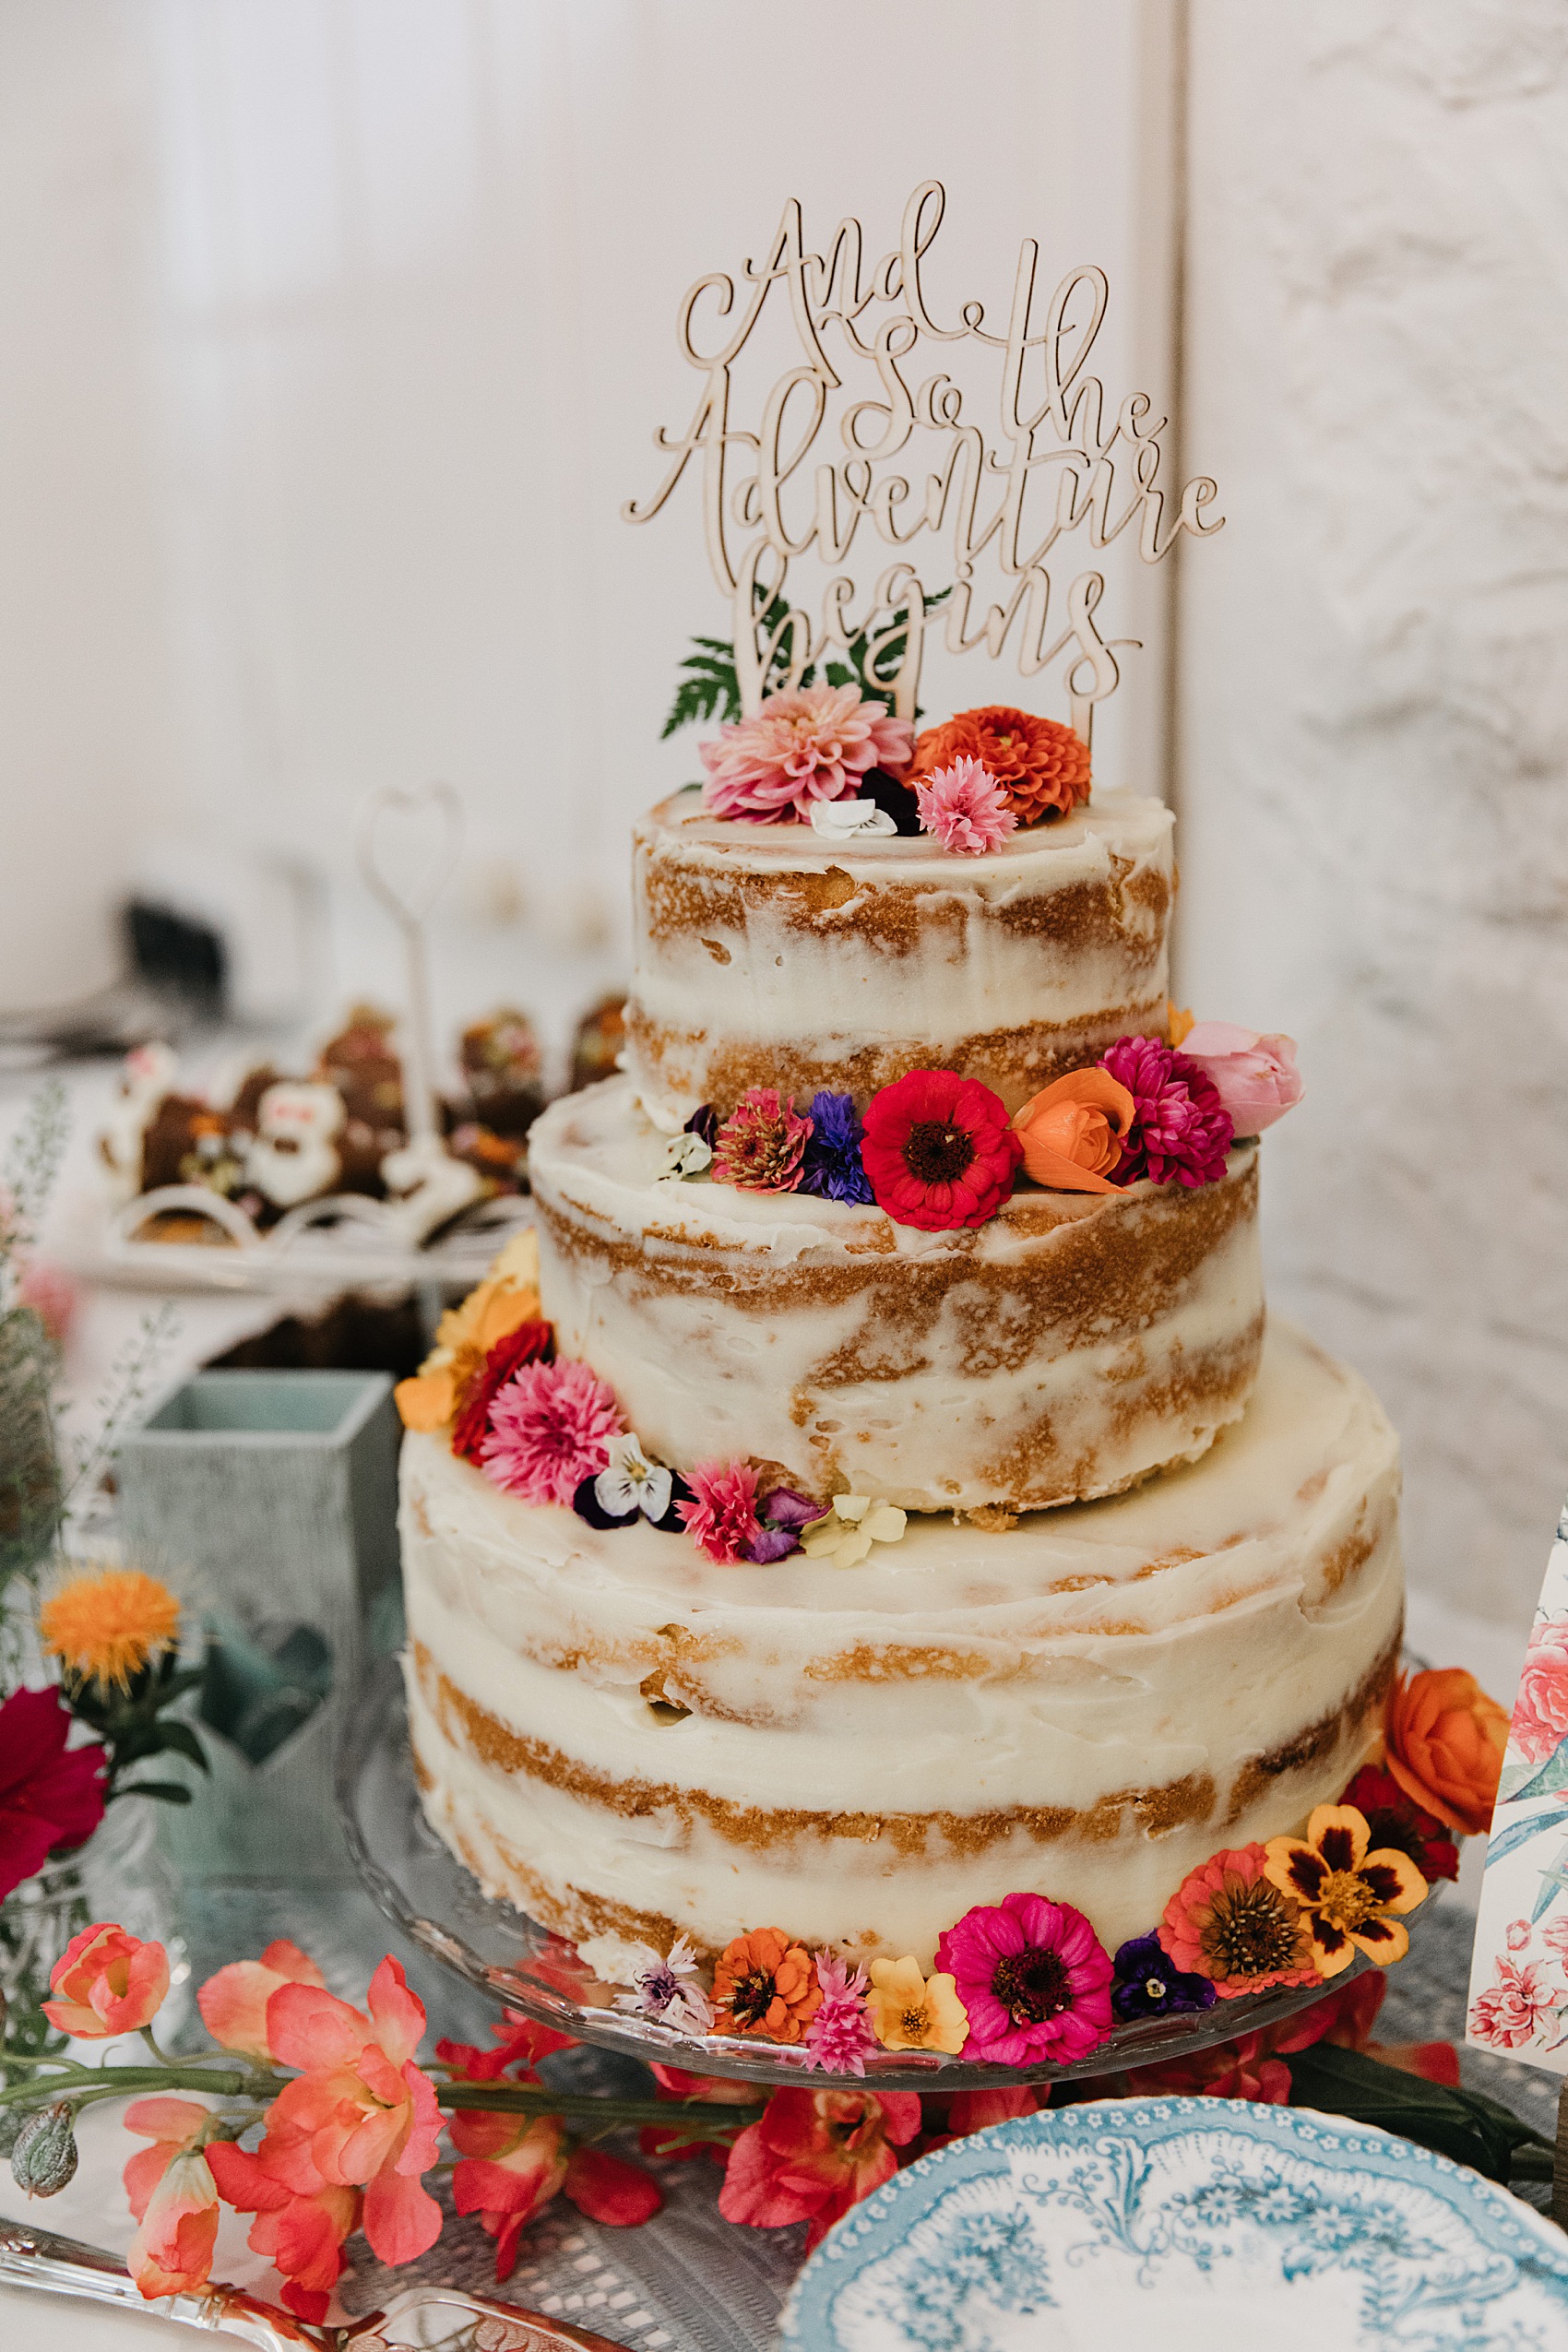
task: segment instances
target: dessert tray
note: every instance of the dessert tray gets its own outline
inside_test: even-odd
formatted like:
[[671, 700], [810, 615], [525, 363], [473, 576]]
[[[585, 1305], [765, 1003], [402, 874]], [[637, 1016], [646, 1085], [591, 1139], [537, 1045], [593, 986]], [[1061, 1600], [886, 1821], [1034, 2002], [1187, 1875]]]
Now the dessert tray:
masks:
[[[697, 2073], [779, 2085], [817, 2079], [801, 2057], [777, 2044], [748, 2038], [686, 2033], [616, 2008], [616, 1988], [598, 1980], [570, 1944], [504, 1901], [489, 1898], [426, 1823], [421, 1806], [409, 1742], [401, 1677], [395, 1661], [384, 1661], [367, 1676], [351, 1712], [337, 1764], [337, 1799], [350, 1854], [374, 1901], [410, 1940], [482, 1993], [585, 2042]], [[1091, 2080], [1220, 2045], [1279, 2022], [1324, 1997], [1320, 1983], [1229, 2000], [1199, 2014], [1143, 2020], [1119, 2026], [1081, 2062], [1011, 2068], [924, 2052], [888, 2052], [865, 2066], [863, 2088], [956, 2091], [1063, 2079]], [[1347, 1978], [1372, 1965], [1360, 1956]]]

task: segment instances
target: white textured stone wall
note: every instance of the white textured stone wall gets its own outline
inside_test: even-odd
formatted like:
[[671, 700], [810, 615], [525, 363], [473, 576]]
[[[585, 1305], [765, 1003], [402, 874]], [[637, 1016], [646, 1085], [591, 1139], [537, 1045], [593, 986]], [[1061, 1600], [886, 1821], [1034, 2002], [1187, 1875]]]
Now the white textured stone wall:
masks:
[[1411, 1578], [1455, 1606], [1524, 1622], [1568, 1477], [1568, 7], [1560, 0], [1314, 0], [1308, 7], [1194, 0], [1187, 463], [1219, 474], [1229, 528], [1186, 563], [1182, 599], [1183, 995], [1206, 1013], [1296, 1032], [1311, 1093], [1265, 1151], [1272, 1297], [1374, 1380], [1405, 1439]]

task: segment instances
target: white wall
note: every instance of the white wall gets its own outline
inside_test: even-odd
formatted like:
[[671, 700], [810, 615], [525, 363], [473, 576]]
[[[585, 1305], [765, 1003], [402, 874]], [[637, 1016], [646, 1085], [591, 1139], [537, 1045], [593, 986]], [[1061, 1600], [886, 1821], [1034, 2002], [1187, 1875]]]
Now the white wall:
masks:
[[1193, 18], [1187, 429], [1222, 455], [1229, 528], [1183, 570], [1183, 993], [1206, 1011], [1296, 1032], [1309, 1075], [1308, 1103], [1267, 1140], [1265, 1186], [1271, 1297], [1372, 1377], [1405, 1440], [1410, 1573], [1457, 1604], [1526, 1620], [1568, 1474], [1568, 1260], [1564, 1151], [1568, 1077], [1568, 14], [1556, 0], [1316, 0], [1309, 8], [1195, 0]]

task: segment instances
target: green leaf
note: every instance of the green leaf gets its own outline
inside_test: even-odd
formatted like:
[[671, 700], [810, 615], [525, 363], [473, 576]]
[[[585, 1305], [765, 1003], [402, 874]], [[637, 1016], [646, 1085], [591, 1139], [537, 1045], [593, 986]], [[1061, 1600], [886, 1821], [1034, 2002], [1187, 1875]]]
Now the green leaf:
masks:
[[150, 1745], [143, 1752], [148, 1754], [175, 1753], [183, 1755], [203, 1773], [210, 1773], [209, 1761], [198, 1737], [191, 1727], [183, 1721], [160, 1722], [153, 1728]]
[[1515, 2151], [1550, 2150], [1552, 2144], [1505, 2106], [1481, 2094], [1438, 2085], [1382, 2063], [1365, 2054], [1324, 2042], [1285, 2059], [1292, 2078], [1291, 2102], [1396, 2132], [1503, 2183], [1509, 2180]]
[[184, 1784], [164, 1781], [140, 1781], [116, 1787], [113, 1793], [114, 1799], [139, 1796], [171, 1803], [188, 1804], [192, 1801], [192, 1791]]

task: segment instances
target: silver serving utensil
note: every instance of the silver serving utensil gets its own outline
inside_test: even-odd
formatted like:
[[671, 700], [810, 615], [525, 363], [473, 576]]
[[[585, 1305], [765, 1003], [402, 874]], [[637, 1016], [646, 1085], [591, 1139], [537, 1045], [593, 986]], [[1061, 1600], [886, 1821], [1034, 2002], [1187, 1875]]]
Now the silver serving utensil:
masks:
[[624, 2352], [599, 2334], [521, 2309], [450, 2287], [415, 2285], [392, 2299], [387, 2306], [344, 2328], [308, 2324], [240, 2289], [220, 2286], [148, 2302], [118, 2257], [27, 2223], [0, 2219], [0, 2282], [146, 2312], [274, 2352], [289, 2346], [315, 2346], [315, 2352]]

